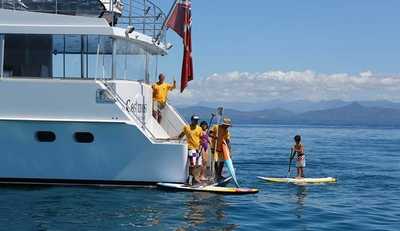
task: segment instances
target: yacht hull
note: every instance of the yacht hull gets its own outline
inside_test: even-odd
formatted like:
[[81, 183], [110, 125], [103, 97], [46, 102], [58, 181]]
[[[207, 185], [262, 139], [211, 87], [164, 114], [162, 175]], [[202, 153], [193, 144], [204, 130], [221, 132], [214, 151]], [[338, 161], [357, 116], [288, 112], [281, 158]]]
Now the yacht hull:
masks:
[[[154, 143], [146, 137], [142, 133], [135, 125], [122, 122], [33, 121], [20, 120], [0, 120], [0, 139], [1, 143], [0, 158], [0, 183], [17, 183], [83, 185], [131, 185], [154, 184], [158, 182], [185, 182], [187, 175], [187, 164], [186, 145], [163, 142], [164, 143]], [[93, 134], [93, 141], [85, 144], [76, 139], [76, 132]], [[40, 141], [37, 136], [38, 132], [52, 132], [55, 136], [54, 141]]]

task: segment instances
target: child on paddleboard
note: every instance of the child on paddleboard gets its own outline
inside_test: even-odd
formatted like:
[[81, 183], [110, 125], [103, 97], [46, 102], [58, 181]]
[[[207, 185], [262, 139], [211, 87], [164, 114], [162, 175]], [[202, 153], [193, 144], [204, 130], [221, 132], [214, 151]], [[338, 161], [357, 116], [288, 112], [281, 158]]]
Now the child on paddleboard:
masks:
[[296, 135], [294, 138], [295, 143], [291, 149], [291, 158], [292, 160], [295, 156], [296, 158], [296, 162], [297, 174], [296, 178], [298, 179], [300, 178], [304, 178], [305, 159], [304, 146], [301, 142], [301, 137], [300, 135]]

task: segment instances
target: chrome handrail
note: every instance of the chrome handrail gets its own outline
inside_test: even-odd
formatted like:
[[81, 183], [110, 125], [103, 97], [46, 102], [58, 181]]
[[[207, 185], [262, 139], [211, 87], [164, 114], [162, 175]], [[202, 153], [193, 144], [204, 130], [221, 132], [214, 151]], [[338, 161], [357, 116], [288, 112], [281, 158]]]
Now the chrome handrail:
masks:
[[[101, 81], [106, 88], [109, 92], [112, 97], [122, 106], [120, 107], [126, 107], [125, 102], [125, 100], [115, 91], [113, 87], [109, 85], [107, 81], [103, 80]], [[139, 116], [132, 112], [127, 110], [124, 110], [129, 114], [127, 115], [133, 116], [134, 119], [140, 123], [142, 129], [149, 133], [154, 140], [158, 140], [157, 138], [147, 127], [144, 120], [142, 120]]]
[[166, 103], [166, 105], [173, 115], [177, 117], [177, 119], [181, 121], [182, 122], [181, 127], [178, 127], [173, 123], [169, 120], [167, 120], [167, 123], [174, 129], [176, 133], [180, 133], [180, 132], [185, 125], [187, 124], [184, 118], [177, 112], [176, 108], [171, 105], [172, 104]]

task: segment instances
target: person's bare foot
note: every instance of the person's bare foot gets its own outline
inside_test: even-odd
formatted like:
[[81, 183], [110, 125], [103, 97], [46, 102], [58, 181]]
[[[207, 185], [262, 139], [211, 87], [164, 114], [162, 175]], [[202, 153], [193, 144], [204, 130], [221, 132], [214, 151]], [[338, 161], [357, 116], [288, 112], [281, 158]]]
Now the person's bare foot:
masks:
[[202, 185], [202, 182], [197, 179], [194, 178], [191, 186], [195, 186], [193, 187], [197, 186]]

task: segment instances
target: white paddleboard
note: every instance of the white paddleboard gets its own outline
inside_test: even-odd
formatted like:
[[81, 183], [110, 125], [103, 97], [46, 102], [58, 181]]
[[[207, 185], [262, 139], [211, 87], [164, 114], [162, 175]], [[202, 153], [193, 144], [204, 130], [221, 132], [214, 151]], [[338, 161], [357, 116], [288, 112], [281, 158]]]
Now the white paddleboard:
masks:
[[169, 183], [158, 183], [157, 185], [162, 188], [177, 191], [182, 191], [201, 192], [205, 192], [223, 194], [252, 194], [257, 193], [260, 191], [258, 189], [242, 188], [225, 187], [217, 186], [188, 186], [179, 184]]
[[[232, 179], [231, 175], [230, 177], [224, 178], [223, 179], [213, 183], [209, 183], [209, 184], [203, 186], [224, 186], [228, 184]], [[191, 186], [187, 184], [179, 183], [157, 183], [157, 185], [175, 185], [175, 187], [198, 187], [201, 185], [196, 186], [196, 185]]]
[[216, 193], [221, 194], [251, 194], [258, 193], [258, 189], [241, 188], [221, 187], [221, 185], [227, 184], [232, 178], [233, 177], [229, 177], [222, 181], [209, 185], [198, 185], [190, 186], [185, 184], [167, 183], [158, 183], [157, 186], [165, 190], [180, 191], [202, 192]]
[[285, 183], [304, 184], [310, 184], [329, 183], [334, 183], [336, 182], [336, 178], [331, 177], [319, 178], [304, 178], [300, 179], [292, 178], [284, 178], [266, 177], [260, 177], [260, 176], [256, 178], [258, 178], [265, 181], [279, 183]]

